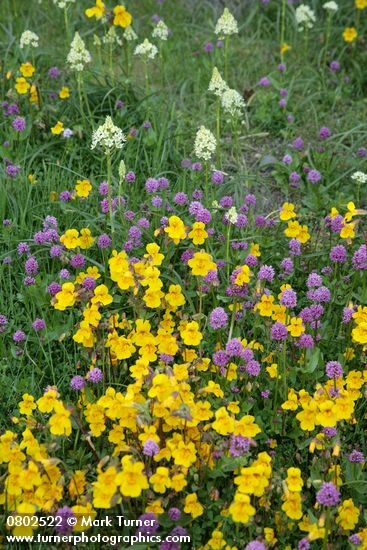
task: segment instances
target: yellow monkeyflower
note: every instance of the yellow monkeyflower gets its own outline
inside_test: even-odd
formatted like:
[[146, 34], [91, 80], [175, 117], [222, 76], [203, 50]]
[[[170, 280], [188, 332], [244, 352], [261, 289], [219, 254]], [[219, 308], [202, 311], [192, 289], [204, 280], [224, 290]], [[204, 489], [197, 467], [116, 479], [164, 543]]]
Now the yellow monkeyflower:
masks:
[[280, 212], [280, 220], [285, 221], [287, 221], [295, 217], [297, 217], [297, 215], [294, 211], [294, 204], [286, 202], [282, 205]]
[[62, 122], [60, 121], [58, 121], [55, 126], [54, 125], [51, 129], [51, 133], [54, 135], [60, 135], [64, 130], [64, 126]]
[[64, 86], [63, 86], [59, 92], [59, 98], [62, 99], [66, 99], [70, 97], [70, 89], [68, 87]]
[[98, 20], [99, 19], [105, 14], [106, 10], [105, 5], [102, 0], [96, 0], [96, 4], [92, 7], [85, 10], [85, 15], [89, 18], [94, 17]]
[[29, 90], [30, 89], [30, 85], [24, 77], [17, 77], [16, 80], [15, 88], [18, 94], [22, 95], [26, 94]]
[[92, 186], [89, 180], [77, 180], [77, 184], [75, 186], [76, 193], [78, 197], [85, 198], [87, 198], [89, 194], [92, 189]]
[[285, 42], [281, 44], [280, 49], [280, 53], [283, 54], [290, 50], [291, 48], [289, 44]]
[[131, 25], [132, 19], [132, 15], [126, 10], [124, 6], [120, 5], [116, 5], [113, 10], [114, 16], [113, 23], [115, 26], [119, 26], [123, 28], [125, 28]]
[[367, 0], [355, 0], [355, 7], [358, 9], [362, 10], [366, 8], [367, 8]]
[[21, 64], [20, 69], [19, 69], [23, 77], [30, 77], [34, 74], [35, 70], [35, 69], [31, 63], [28, 62]]
[[347, 27], [342, 34], [344, 41], [349, 43], [353, 42], [357, 39], [358, 35], [358, 33], [355, 27]]

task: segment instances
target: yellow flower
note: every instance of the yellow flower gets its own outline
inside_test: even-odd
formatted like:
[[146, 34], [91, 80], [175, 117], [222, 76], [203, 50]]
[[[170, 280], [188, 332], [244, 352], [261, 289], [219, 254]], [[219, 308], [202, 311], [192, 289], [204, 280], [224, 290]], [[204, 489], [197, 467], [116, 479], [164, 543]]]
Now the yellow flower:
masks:
[[35, 84], [32, 84], [30, 90], [30, 102], [33, 103], [38, 103], [39, 101], [39, 96], [37, 88]]
[[267, 371], [271, 379], [276, 378], [277, 378], [278, 374], [278, 365], [274, 363], [267, 367], [266, 366], [266, 371]]
[[28, 180], [30, 183], [35, 185], [37, 182], [37, 180], [34, 174], [29, 174], [28, 176]]
[[232, 517], [233, 521], [240, 523], [247, 524], [251, 517], [255, 515], [256, 511], [254, 507], [250, 503], [250, 497], [246, 494], [239, 492], [235, 494], [234, 500], [229, 507], [229, 513]]
[[62, 290], [55, 295], [55, 299], [54, 308], [58, 310], [63, 311], [68, 307], [72, 307], [75, 303], [77, 297], [77, 293], [75, 291], [75, 287], [73, 283], [67, 282], [62, 285]]
[[367, 0], [355, 0], [355, 7], [358, 9], [362, 10], [366, 8], [367, 6]]
[[344, 30], [343, 35], [342, 35], [345, 42], [349, 42], [350, 43], [356, 40], [358, 35], [357, 30], [356, 31], [355, 27], [348, 27]]
[[91, 301], [92, 304], [103, 305], [103, 306], [108, 305], [112, 303], [113, 299], [111, 295], [109, 294], [108, 289], [106, 285], [102, 284], [103, 285], [98, 285], [94, 290], [94, 295]]
[[282, 506], [282, 509], [290, 519], [299, 520], [302, 516], [302, 512], [301, 495], [298, 493], [290, 492], [286, 494], [286, 499]]
[[15, 87], [17, 92], [21, 95], [25, 94], [29, 91], [30, 87], [30, 85], [26, 80], [24, 77], [18, 77], [17, 79], [16, 77], [16, 82]]
[[201, 276], [205, 277], [209, 271], [216, 271], [217, 267], [215, 263], [212, 260], [212, 256], [204, 251], [196, 252], [193, 257], [188, 262], [189, 267], [192, 269], [192, 274], [195, 276]]
[[195, 222], [193, 225], [191, 232], [187, 236], [192, 240], [194, 245], [199, 245], [203, 244], [208, 237], [208, 234], [205, 229], [205, 224], [202, 222]]
[[204, 511], [204, 509], [200, 502], [198, 501], [196, 493], [191, 493], [186, 496], [185, 501], [184, 512], [191, 515], [193, 519], [202, 515]]
[[304, 484], [304, 483], [301, 476], [301, 470], [298, 468], [290, 467], [287, 471], [287, 477], [285, 481], [286, 481], [287, 485], [289, 491], [294, 492], [299, 492], [301, 491]]
[[185, 345], [195, 346], [199, 345], [203, 337], [199, 329], [199, 325], [196, 321], [192, 321], [187, 323], [184, 329], [180, 333], [182, 339]]
[[49, 420], [50, 430], [51, 434], [59, 436], [63, 435], [68, 436], [71, 434], [72, 428], [71, 422], [69, 418], [71, 414], [69, 410], [68, 411], [60, 401], [56, 401], [54, 407], [54, 412], [55, 414], [51, 416]]
[[57, 394], [56, 390], [50, 389], [42, 396], [42, 397], [37, 400], [37, 404], [38, 408], [41, 413], [48, 413], [52, 412], [55, 408], [57, 401]]
[[169, 475], [169, 469], [165, 467], [158, 467], [155, 473], [149, 479], [149, 481], [152, 486], [154, 491], [158, 493], [164, 493], [167, 489], [171, 487], [171, 481]]
[[303, 410], [296, 415], [297, 420], [299, 420], [301, 429], [305, 431], [313, 431], [315, 428], [317, 412], [317, 406], [315, 402], [311, 401], [310, 403], [303, 406]]
[[116, 492], [117, 488], [116, 479], [117, 472], [115, 467], [111, 466], [104, 472], [102, 471], [98, 473], [97, 481], [93, 483], [93, 504], [95, 508], [107, 508], [107, 509], [111, 507], [111, 501]]
[[163, 229], [167, 233], [169, 237], [173, 240], [175, 244], [179, 244], [180, 240], [186, 239], [186, 233], [185, 226], [182, 220], [177, 216], [171, 216], [168, 221], [169, 225]]
[[355, 232], [354, 227], [355, 229], [355, 223], [353, 222], [349, 223], [345, 223], [340, 233], [340, 237], [344, 239], [353, 239], [355, 236]]
[[297, 215], [294, 211], [294, 204], [286, 202], [282, 205], [280, 212], [280, 220], [285, 221], [287, 221], [295, 217], [297, 217]]
[[23, 394], [22, 399], [22, 400], [19, 404], [19, 410], [20, 414], [23, 414], [27, 416], [32, 415], [32, 411], [37, 408], [37, 406], [34, 401], [35, 401], [34, 397], [32, 395], [28, 394]]
[[283, 54], [290, 50], [292, 48], [288, 45], [289, 44], [285, 42], [281, 44], [280, 49], [280, 53]]
[[186, 444], [182, 441], [180, 441], [177, 447], [172, 452], [173, 459], [176, 465], [181, 466], [188, 468], [195, 463], [196, 459], [196, 451], [194, 443], [190, 442]]
[[357, 327], [352, 330], [352, 337], [354, 342], [357, 342], [357, 344], [367, 344], [367, 323], [360, 323]]
[[90, 248], [93, 244], [95, 240], [95, 238], [91, 236], [91, 231], [87, 228], [82, 228], [80, 232], [80, 236], [78, 240], [78, 246], [82, 249], [86, 249]]
[[353, 530], [357, 524], [359, 519], [360, 513], [359, 509], [355, 506], [352, 499], [348, 499], [343, 501], [341, 506], [339, 506], [338, 511], [338, 515], [336, 519], [336, 523], [338, 523], [345, 531]]
[[77, 196], [84, 198], [88, 197], [89, 194], [92, 189], [92, 186], [89, 180], [77, 180], [77, 185], [76, 183], [75, 188]]
[[222, 533], [218, 530], [214, 530], [212, 533], [211, 537], [208, 542], [208, 547], [212, 550], [220, 550], [225, 547], [226, 547], [226, 542]]
[[251, 275], [250, 268], [246, 265], [244, 265], [239, 268], [239, 272], [236, 276], [234, 283], [234, 284], [238, 286], [242, 286], [249, 283], [250, 281], [250, 273]]
[[159, 252], [160, 251], [160, 247], [155, 243], [148, 243], [146, 247], [147, 254], [144, 255], [144, 258], [146, 258], [151, 262], [152, 262], [154, 266], [158, 266], [161, 265], [164, 258], [164, 255]]
[[184, 474], [180, 473], [179, 474], [175, 474], [172, 478], [171, 483], [172, 489], [176, 492], [180, 492], [187, 486], [187, 482], [185, 477]]
[[247, 438], [254, 438], [257, 434], [261, 432], [260, 427], [254, 422], [255, 420], [254, 416], [250, 415], [244, 415], [241, 419], [235, 422], [234, 433], [235, 436], [240, 435]]
[[66, 99], [70, 97], [70, 91], [68, 87], [64, 86], [63, 86], [59, 92], [59, 98], [62, 99]]
[[132, 21], [132, 17], [130, 13], [126, 10], [124, 6], [120, 5], [117, 5], [113, 10], [114, 16], [113, 23], [115, 26], [119, 26], [123, 28], [130, 26]]
[[120, 489], [121, 494], [126, 497], [136, 498], [140, 496], [143, 490], [149, 488], [147, 477], [143, 472], [145, 465], [141, 461], [133, 462], [131, 455], [126, 455], [121, 459], [122, 471], [116, 476], [116, 482]]
[[[16, 507], [16, 511], [17, 513], [14, 518], [16, 527], [12, 531], [14, 536], [32, 536], [34, 528], [38, 527], [38, 522], [33, 527], [33, 518], [36, 512], [36, 507], [32, 504], [25, 502], [20, 502]], [[20, 516], [21, 520], [20, 522], [17, 522], [17, 518]], [[19, 525], [16, 524], [19, 523]]]
[[325, 427], [335, 427], [337, 422], [335, 406], [332, 400], [327, 400], [319, 404], [319, 412], [316, 417], [317, 423]]
[[102, 0], [96, 0], [96, 4], [94, 7], [86, 9], [85, 11], [85, 15], [90, 18], [92, 17], [96, 17], [97, 21], [99, 19], [105, 14], [106, 10], [105, 6]]
[[55, 126], [54, 125], [51, 129], [51, 133], [54, 135], [59, 135], [64, 131], [64, 127], [62, 122], [60, 121], [58, 121]]
[[169, 292], [165, 295], [165, 299], [169, 305], [173, 308], [177, 308], [185, 304], [186, 302], [184, 295], [182, 293], [182, 289], [180, 285], [170, 285], [169, 290]]
[[21, 64], [20, 69], [19, 69], [23, 77], [31, 77], [35, 71], [35, 69], [31, 63], [28, 62]]
[[305, 327], [303, 326], [303, 322], [302, 318], [297, 318], [293, 317], [290, 323], [287, 328], [288, 328], [288, 332], [290, 332], [291, 336], [296, 338], [300, 337], [303, 332], [305, 332]]
[[60, 242], [68, 249], [73, 249], [79, 246], [79, 234], [78, 230], [74, 229], [68, 229], [60, 238]]
[[251, 243], [250, 250], [249, 254], [257, 257], [260, 257], [261, 255], [260, 248], [259, 244]]
[[164, 297], [164, 293], [162, 291], [158, 290], [158, 291], [153, 288], [148, 288], [145, 292], [143, 299], [147, 307], [150, 308], [154, 309], [160, 307], [161, 303], [161, 299]]
[[270, 296], [263, 294], [261, 298], [261, 301], [256, 304], [254, 308], [254, 311], [259, 311], [260, 315], [264, 317], [271, 317], [273, 312], [273, 308], [274, 296], [270, 295]]

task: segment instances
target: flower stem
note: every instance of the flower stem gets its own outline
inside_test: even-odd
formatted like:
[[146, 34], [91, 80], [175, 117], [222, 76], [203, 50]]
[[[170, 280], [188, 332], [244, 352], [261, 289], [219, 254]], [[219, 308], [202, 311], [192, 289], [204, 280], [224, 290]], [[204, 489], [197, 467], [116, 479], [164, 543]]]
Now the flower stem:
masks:
[[218, 95], [217, 102], [216, 125], [216, 160], [217, 168], [220, 169], [220, 125], [221, 105], [221, 100], [219, 96]]
[[108, 206], [110, 219], [111, 231], [112, 243], [112, 247], [114, 247], [114, 233], [113, 214], [112, 210], [111, 189], [111, 154], [109, 150], [107, 153], [107, 170], [108, 192]]
[[228, 54], [229, 40], [229, 36], [226, 36], [225, 38], [224, 51], [224, 69], [225, 81], [229, 80], [228, 79]]
[[327, 550], [328, 536], [330, 528], [330, 509], [327, 509], [326, 513], [325, 530], [324, 538], [323, 543], [323, 550]]
[[65, 7], [64, 10], [64, 15], [65, 25], [66, 33], [68, 44], [72, 41], [71, 40], [69, 28], [69, 23], [68, 18], [67, 7]]
[[285, 25], [286, 5], [286, 0], [282, 0], [282, 4], [281, 21], [281, 34], [280, 43], [281, 59], [282, 63], [284, 58], [284, 54], [282, 51], [282, 47], [284, 43], [285, 35]]
[[230, 253], [230, 238], [231, 224], [232, 223], [228, 222], [227, 236], [226, 245], [226, 259], [227, 275], [227, 279], [229, 283], [230, 269], [229, 257]]

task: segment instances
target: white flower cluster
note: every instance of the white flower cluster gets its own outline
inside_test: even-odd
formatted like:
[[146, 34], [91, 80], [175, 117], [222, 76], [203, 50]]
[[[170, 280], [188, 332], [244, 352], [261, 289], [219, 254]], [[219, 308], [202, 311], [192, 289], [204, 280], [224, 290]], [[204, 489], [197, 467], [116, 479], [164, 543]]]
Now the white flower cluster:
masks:
[[228, 87], [225, 81], [220, 74], [217, 68], [218, 67], [214, 67], [208, 89], [209, 91], [214, 93], [215, 95], [220, 97], [228, 88]]
[[238, 218], [238, 214], [235, 206], [232, 206], [228, 211], [226, 215], [226, 217], [228, 221], [230, 224], [234, 224], [237, 222]]
[[107, 33], [103, 38], [103, 42], [106, 44], [112, 44], [116, 43], [117, 45], [122, 46], [122, 42], [120, 38], [117, 34], [114, 26], [111, 26]]
[[78, 32], [76, 32], [73, 39], [67, 58], [67, 63], [70, 65], [71, 69], [80, 72], [84, 70], [86, 64], [91, 62], [91, 56], [88, 50], [86, 49], [85, 44]]
[[53, 0], [53, 3], [58, 7], [61, 9], [67, 8], [69, 4], [74, 3], [75, 3], [75, 0]]
[[169, 35], [169, 30], [163, 20], [160, 20], [157, 24], [152, 33], [152, 37], [155, 38], [159, 39], [163, 41], [166, 41]]
[[359, 171], [352, 173], [351, 179], [355, 180], [359, 184], [365, 184], [367, 181], [367, 174], [364, 173], [360, 171]]
[[137, 35], [131, 26], [127, 26], [125, 30], [123, 35], [125, 39], [129, 42], [133, 41], [137, 39]]
[[91, 149], [95, 149], [99, 145], [103, 148], [106, 154], [110, 152], [114, 149], [121, 149], [124, 145], [126, 138], [122, 130], [114, 124], [111, 117], [107, 116], [104, 124], [100, 126], [93, 132], [92, 136], [92, 140]]
[[225, 81], [221, 76], [217, 68], [214, 67], [211, 80], [209, 84], [208, 90], [218, 97], [220, 98], [222, 107], [226, 113], [232, 116], [241, 116], [242, 112], [246, 105], [241, 95], [234, 89], [230, 89]]
[[296, 21], [299, 26], [299, 30], [306, 29], [306, 28], [311, 29], [316, 20], [315, 14], [313, 10], [308, 6], [304, 4], [300, 4], [302, 5], [298, 6], [295, 12]]
[[221, 38], [232, 35], [238, 33], [238, 25], [236, 20], [227, 8], [225, 8], [223, 13], [221, 17], [217, 21], [215, 29], [215, 33]]
[[216, 139], [212, 132], [202, 125], [197, 132], [195, 140], [194, 148], [194, 152], [197, 158], [207, 161], [211, 158], [214, 153], [216, 149]]
[[246, 105], [245, 102], [240, 93], [233, 89], [228, 88], [221, 96], [221, 104], [223, 108], [226, 113], [233, 117], [237, 117], [241, 116], [242, 112]]
[[154, 59], [158, 52], [158, 50], [156, 46], [151, 43], [148, 39], [145, 39], [143, 43], [142, 43], [137, 46], [136, 47], [134, 51], [134, 55], [138, 55], [143, 57], [147, 60], [148, 59]]
[[329, 10], [330, 12], [334, 12], [338, 11], [338, 5], [335, 1], [331, 0], [333, 1], [329, 1], [323, 4], [323, 8], [326, 10]]
[[20, 38], [20, 48], [22, 49], [26, 46], [30, 46], [36, 48], [39, 46], [39, 38], [37, 34], [29, 30], [25, 30], [22, 34]]

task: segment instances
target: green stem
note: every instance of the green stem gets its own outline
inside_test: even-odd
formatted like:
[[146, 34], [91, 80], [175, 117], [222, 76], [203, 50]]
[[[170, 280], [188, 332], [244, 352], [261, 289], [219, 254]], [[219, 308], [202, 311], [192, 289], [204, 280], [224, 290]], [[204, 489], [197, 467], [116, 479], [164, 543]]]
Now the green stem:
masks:
[[226, 36], [225, 38], [224, 51], [224, 70], [225, 80], [227, 83], [228, 77], [228, 54], [229, 40], [229, 36]]
[[208, 191], [209, 183], [209, 170], [208, 161], [206, 161], [205, 166], [205, 193], [206, 207], [210, 206], [209, 205], [209, 189]]
[[[286, 0], [282, 0], [282, 4], [281, 21], [281, 29], [280, 46], [280, 50], [281, 50], [284, 43], [285, 35], [285, 26], [286, 6]], [[284, 55], [281, 51], [281, 60], [283, 63]]]
[[146, 61], [145, 64], [145, 95], [147, 99], [149, 95], [149, 82], [148, 69], [148, 65]]
[[330, 37], [331, 29], [331, 25], [332, 13], [330, 12], [328, 16], [327, 22], [327, 26], [325, 42], [324, 51], [324, 60], [323, 65], [327, 65], [328, 48]]
[[217, 101], [216, 125], [216, 160], [217, 168], [220, 169], [220, 164], [221, 166], [220, 159], [220, 125], [221, 105], [221, 101], [220, 96], [218, 96]]
[[233, 332], [235, 320], [236, 306], [236, 302], [234, 302], [231, 316], [230, 328], [229, 331], [228, 342], [231, 340]]
[[230, 269], [230, 264], [229, 260], [230, 250], [230, 240], [231, 224], [232, 223], [228, 222], [227, 236], [226, 247], [226, 259], [227, 275], [227, 279], [229, 283]]
[[82, 80], [81, 74], [79, 71], [77, 74], [77, 84], [79, 100], [81, 114], [82, 116], [84, 126], [85, 126], [85, 122], [86, 120], [84, 111], [83, 100], [82, 88], [82, 84], [81, 80]]
[[112, 40], [109, 45], [109, 68], [112, 85], [113, 83], [114, 85], [113, 63], [113, 57], [112, 53], [113, 51], [113, 47]]
[[324, 538], [323, 543], [323, 550], [327, 550], [328, 536], [330, 528], [330, 509], [327, 509], [326, 513], [325, 530]]
[[66, 33], [68, 44], [70, 44], [71, 40], [69, 26], [68, 15], [67, 11], [67, 7], [65, 7], [64, 10], [64, 17]]
[[308, 52], [308, 34], [309, 30], [307, 26], [306, 26], [304, 30], [304, 57], [307, 58]]
[[111, 230], [112, 243], [112, 247], [114, 247], [114, 233], [113, 214], [112, 210], [111, 189], [111, 154], [109, 150], [107, 153], [107, 170], [108, 192], [108, 204], [110, 220]]

